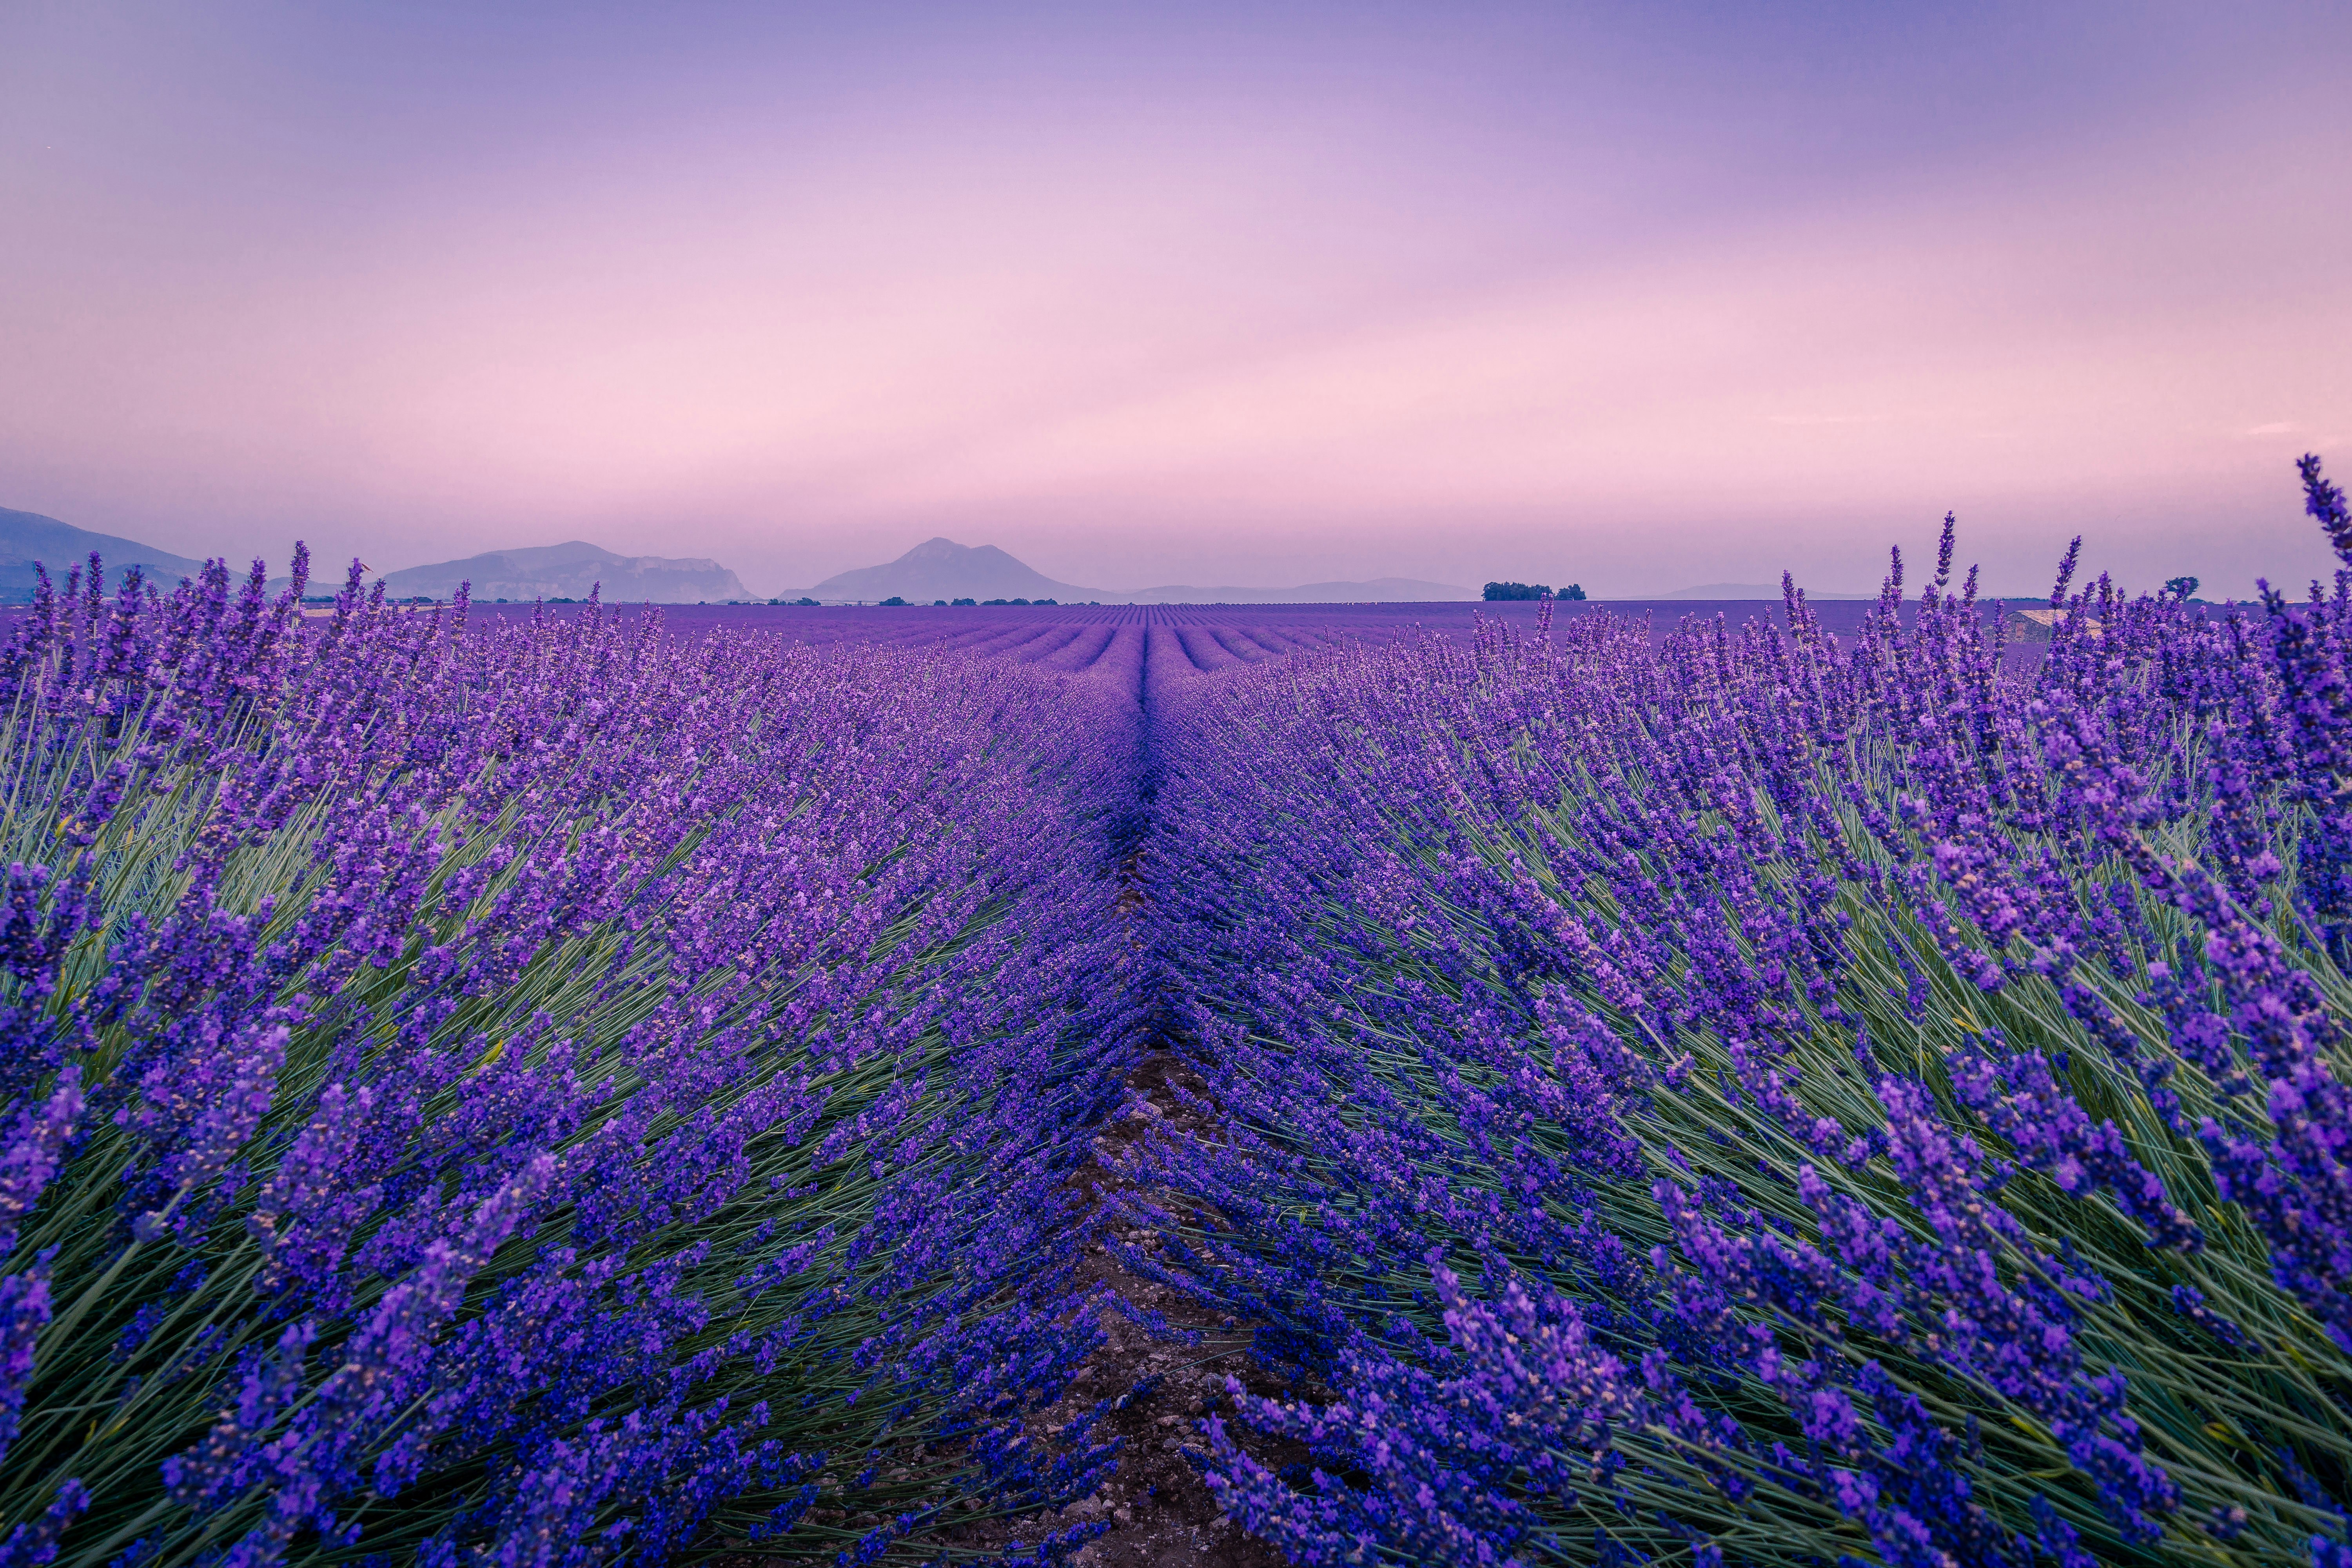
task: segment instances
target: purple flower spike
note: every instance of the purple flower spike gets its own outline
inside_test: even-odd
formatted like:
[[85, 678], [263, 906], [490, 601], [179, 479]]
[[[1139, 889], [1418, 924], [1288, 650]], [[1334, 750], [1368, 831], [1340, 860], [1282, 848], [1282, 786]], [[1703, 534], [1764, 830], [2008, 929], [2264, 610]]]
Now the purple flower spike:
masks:
[[15, 1246], [20, 1227], [57, 1169], [83, 1107], [79, 1065], [69, 1065], [61, 1070], [47, 1100], [18, 1110], [13, 1127], [0, 1136], [0, 1256], [5, 1256]]

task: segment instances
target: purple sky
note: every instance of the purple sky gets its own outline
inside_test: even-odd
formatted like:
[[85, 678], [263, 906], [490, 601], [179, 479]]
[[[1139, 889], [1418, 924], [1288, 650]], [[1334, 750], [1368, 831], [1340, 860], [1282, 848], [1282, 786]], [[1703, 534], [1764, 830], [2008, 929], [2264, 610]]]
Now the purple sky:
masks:
[[1785, 564], [1824, 590], [1874, 586], [1888, 542], [1924, 551], [1948, 506], [1996, 591], [2042, 592], [2068, 534], [2135, 588], [2188, 571], [2215, 595], [2330, 565], [2295, 492], [2292, 457], [2315, 447], [2352, 479], [2352, 11], [2318, 5], [1349, 5], [142, 6], [19, 0], [0, 9], [0, 501], [182, 552], [283, 554], [291, 537], [385, 568], [578, 537], [629, 552], [715, 555], [766, 592], [887, 559], [930, 534], [1002, 545], [1059, 580], [1110, 587], [1398, 575], [1571, 581], [1614, 595], [1775, 576]]

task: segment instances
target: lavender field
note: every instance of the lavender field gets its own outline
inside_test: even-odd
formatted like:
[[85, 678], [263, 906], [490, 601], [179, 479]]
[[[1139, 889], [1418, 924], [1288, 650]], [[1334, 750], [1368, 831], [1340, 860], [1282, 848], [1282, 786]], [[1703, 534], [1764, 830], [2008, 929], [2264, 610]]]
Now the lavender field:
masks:
[[[1, 670], [0, 1566], [1113, 1561], [1093, 1496], [1135, 1455], [1108, 1422], [1137, 1389], [1081, 1384], [1116, 1322], [1233, 1373], [1172, 1436], [1232, 1527], [1196, 1560], [1317, 1563], [2352, 1563], [2352, 568], [2308, 599], [2201, 606], [2062, 576], [2042, 638], [1956, 577], [1950, 534], [1933, 570], [1861, 605], [1150, 607], [859, 610], [391, 605], [350, 585], [324, 615], [219, 570], [168, 591], [82, 569], [13, 622]], [[2352, 564], [2352, 517], [2312, 465], [2308, 507]]]

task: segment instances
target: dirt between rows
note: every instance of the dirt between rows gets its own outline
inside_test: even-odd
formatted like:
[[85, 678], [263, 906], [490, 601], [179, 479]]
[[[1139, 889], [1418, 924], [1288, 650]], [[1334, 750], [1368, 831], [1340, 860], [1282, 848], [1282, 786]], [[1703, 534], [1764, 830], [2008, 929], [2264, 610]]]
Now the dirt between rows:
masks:
[[[1150, 1390], [1109, 1413], [1095, 1428], [1095, 1439], [1125, 1438], [1116, 1470], [1095, 1492], [1057, 1513], [969, 1526], [945, 1537], [950, 1544], [970, 1548], [1028, 1538], [1083, 1521], [1105, 1521], [1110, 1528], [1073, 1557], [1084, 1568], [1278, 1568], [1286, 1559], [1273, 1547], [1245, 1533], [1223, 1512], [1185, 1450], [1204, 1451], [1198, 1421], [1213, 1410], [1231, 1412], [1224, 1379], [1237, 1377], [1252, 1393], [1273, 1394], [1282, 1386], [1248, 1358], [1250, 1327], [1214, 1316], [1177, 1291], [1128, 1271], [1102, 1240], [1097, 1240], [1080, 1275], [1083, 1289], [1114, 1290], [1137, 1309], [1202, 1335], [1198, 1345], [1168, 1344], [1110, 1307], [1101, 1310], [1106, 1340], [1060, 1402], [1031, 1423], [1041, 1433], [1056, 1429], [1101, 1401], [1158, 1378]], [[1179, 1133], [1206, 1130], [1171, 1091], [1178, 1084], [1195, 1093], [1206, 1087], [1176, 1056], [1150, 1055], [1129, 1079], [1129, 1106], [1097, 1136], [1094, 1162], [1079, 1178], [1087, 1201], [1099, 1211], [1100, 1194], [1133, 1189], [1127, 1155], [1158, 1124]], [[1283, 1464], [1305, 1457], [1251, 1444], [1261, 1462]], [[1129, 1227], [1115, 1233], [1121, 1240], [1149, 1248], [1150, 1232]]]
[[[1111, 1194], [1139, 1190], [1130, 1162], [1136, 1144], [1157, 1132], [1213, 1136], [1215, 1129], [1179, 1102], [1177, 1088], [1199, 1095], [1207, 1086], [1177, 1055], [1164, 1051], [1147, 1056], [1129, 1077], [1127, 1104], [1097, 1135], [1091, 1162], [1072, 1179], [1081, 1222], [1097, 1228], [1076, 1282], [1084, 1296], [1113, 1291], [1138, 1310], [1201, 1335], [1198, 1344], [1168, 1343], [1108, 1304], [1098, 1309], [1104, 1340], [1055, 1405], [1025, 1419], [1024, 1428], [1042, 1443], [1106, 1399], [1127, 1398], [1095, 1425], [1092, 1442], [1124, 1438], [1115, 1468], [1092, 1493], [1058, 1510], [974, 1520], [924, 1537], [948, 1561], [984, 1561], [1011, 1545], [1096, 1521], [1108, 1527], [1069, 1559], [1080, 1568], [1278, 1568], [1287, 1560], [1276, 1549], [1247, 1534], [1223, 1511], [1188, 1454], [1206, 1452], [1199, 1421], [1213, 1411], [1230, 1415], [1229, 1375], [1255, 1394], [1321, 1393], [1288, 1388], [1249, 1357], [1252, 1326], [1216, 1316], [1179, 1291], [1129, 1271], [1110, 1247], [1114, 1240], [1150, 1250], [1150, 1231], [1119, 1225], [1105, 1212]], [[817, 1548], [787, 1535], [764, 1551], [730, 1541], [712, 1561], [715, 1568], [811, 1568], [832, 1562], [842, 1542]], [[1229, 1426], [1257, 1461], [1276, 1468], [1304, 1460], [1306, 1449]], [[837, 1507], [817, 1509], [809, 1517], [822, 1526], [856, 1529], [882, 1522], [876, 1515], [846, 1520]]]

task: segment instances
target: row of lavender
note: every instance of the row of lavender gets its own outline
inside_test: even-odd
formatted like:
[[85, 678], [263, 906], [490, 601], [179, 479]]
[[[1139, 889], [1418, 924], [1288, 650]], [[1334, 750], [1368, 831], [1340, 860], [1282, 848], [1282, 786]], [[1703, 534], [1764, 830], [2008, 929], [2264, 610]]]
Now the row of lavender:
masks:
[[902, 653], [844, 658], [724, 630], [693, 640], [596, 612], [467, 630], [466, 611], [400, 612], [350, 587], [323, 617], [218, 573], [163, 596], [131, 580], [109, 601], [94, 567], [19, 622], [0, 667], [0, 1563], [653, 1562], [731, 1540], [873, 1561], [962, 1523], [1068, 1500], [1109, 1460], [1078, 1422], [1042, 1454], [1019, 1418], [1059, 1393], [1097, 1332], [1072, 1298], [1071, 1179], [1131, 1030], [1110, 860], [1135, 750], [1132, 693], [1120, 680]]
[[[1946, 560], [1908, 615], [1897, 573], [1856, 637], [1829, 637], [1792, 594], [1787, 631], [1694, 620], [1654, 651], [1641, 626], [1597, 615], [1520, 636], [1300, 657], [1286, 666], [1170, 687], [1158, 709], [1164, 774], [1150, 868], [1171, 994], [1228, 1130], [1218, 1142], [1164, 1142], [1132, 1214], [1160, 1235], [1129, 1261], [1243, 1319], [1296, 1391], [1209, 1425], [1211, 1480], [1237, 1516], [1303, 1563], [1564, 1561], [2343, 1563], [2352, 1484], [2352, 573], [2327, 596], [2220, 611], [2060, 586], [2065, 617], [2038, 670], [2004, 672], [1994, 622], [1950, 582]], [[2352, 521], [2311, 467], [2311, 506], [2347, 547]]]

